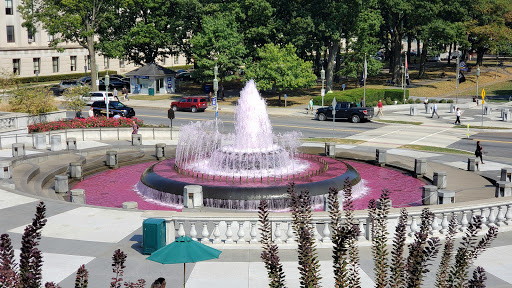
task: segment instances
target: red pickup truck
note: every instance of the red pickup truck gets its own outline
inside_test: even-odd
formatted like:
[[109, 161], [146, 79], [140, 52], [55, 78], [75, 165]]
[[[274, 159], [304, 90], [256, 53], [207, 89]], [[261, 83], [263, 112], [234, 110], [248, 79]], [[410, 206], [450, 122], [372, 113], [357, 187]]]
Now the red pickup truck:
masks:
[[189, 110], [194, 113], [198, 111], [203, 111], [207, 108], [208, 104], [207, 99], [203, 97], [184, 97], [179, 100], [180, 101], [175, 101], [171, 103], [171, 106], [174, 111], [183, 110]]

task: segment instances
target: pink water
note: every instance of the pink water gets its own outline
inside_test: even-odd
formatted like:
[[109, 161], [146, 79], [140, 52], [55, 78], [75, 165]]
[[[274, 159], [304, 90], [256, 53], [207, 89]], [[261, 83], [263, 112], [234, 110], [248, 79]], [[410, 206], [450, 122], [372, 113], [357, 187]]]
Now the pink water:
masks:
[[[86, 197], [86, 203], [90, 205], [121, 208], [123, 202], [134, 201], [138, 203], [138, 209], [143, 210], [166, 210], [179, 211], [161, 203], [156, 203], [150, 199], [146, 199], [136, 192], [135, 186], [139, 182], [140, 176], [145, 170], [156, 162], [148, 162], [129, 166], [125, 166], [118, 169], [110, 170], [91, 176], [76, 184], [73, 188], [78, 189], [85, 189]], [[359, 171], [361, 178], [365, 180], [369, 192], [353, 202], [356, 210], [366, 209], [370, 200], [378, 198], [383, 188], [391, 191], [391, 198], [393, 207], [404, 207], [421, 205], [421, 189], [424, 184], [421, 180], [406, 175], [398, 171], [374, 166], [364, 163], [349, 161], [345, 161]], [[329, 173], [335, 172], [339, 175], [344, 172], [336, 169], [329, 163]], [[166, 165], [154, 170], [170, 173], [170, 170], [164, 168]], [[318, 182], [321, 179], [313, 179]], [[340, 163], [342, 162], [331, 160]]]

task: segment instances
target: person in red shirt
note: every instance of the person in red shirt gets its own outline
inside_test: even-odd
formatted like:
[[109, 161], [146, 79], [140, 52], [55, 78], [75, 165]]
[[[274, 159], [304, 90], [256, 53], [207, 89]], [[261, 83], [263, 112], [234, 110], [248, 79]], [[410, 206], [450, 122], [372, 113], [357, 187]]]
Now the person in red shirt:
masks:
[[383, 111], [382, 113], [383, 107], [383, 105], [381, 100], [380, 99], [377, 106], [378, 108], [378, 112], [377, 116], [383, 117]]

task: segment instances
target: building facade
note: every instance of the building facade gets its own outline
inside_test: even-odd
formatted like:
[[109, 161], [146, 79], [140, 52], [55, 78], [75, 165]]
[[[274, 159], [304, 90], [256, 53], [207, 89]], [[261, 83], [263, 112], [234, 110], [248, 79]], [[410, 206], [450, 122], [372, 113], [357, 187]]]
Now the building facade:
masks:
[[[75, 43], [61, 43], [58, 47], [63, 47], [64, 51], [60, 52], [48, 46], [49, 42], [52, 40], [52, 36], [42, 29], [38, 29], [35, 33], [32, 33], [22, 26], [23, 19], [17, 9], [20, 4], [21, 0], [0, 0], [0, 71], [12, 72], [21, 77], [45, 76], [63, 74], [77, 74], [77, 77], [86, 73], [90, 73], [90, 60], [86, 49]], [[138, 66], [125, 60], [115, 59], [110, 59], [98, 54], [96, 57], [96, 63], [100, 71], [107, 70], [114, 70], [121, 74], [131, 71]], [[169, 67], [176, 65], [187, 65], [185, 57], [171, 56], [157, 64]]]

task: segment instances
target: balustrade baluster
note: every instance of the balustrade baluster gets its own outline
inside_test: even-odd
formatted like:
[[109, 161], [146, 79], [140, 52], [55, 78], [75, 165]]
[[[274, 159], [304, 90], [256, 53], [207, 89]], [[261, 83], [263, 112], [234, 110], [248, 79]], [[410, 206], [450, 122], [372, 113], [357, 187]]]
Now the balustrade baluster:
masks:
[[505, 216], [506, 220], [507, 221], [505, 221], [507, 225], [511, 225], [512, 223], [512, 205], [510, 204], [508, 204], [507, 207], [507, 211]]
[[214, 222], [215, 227], [214, 230], [213, 234], [214, 236], [213, 244], [220, 244], [221, 242], [220, 235], [219, 222]]
[[237, 234], [238, 238], [237, 242], [235, 243], [240, 244], [246, 243], [245, 238], [244, 240], [245, 234], [244, 228], [243, 226], [245, 221], [238, 221], [239, 227]]
[[442, 213], [443, 217], [441, 224], [442, 229], [439, 231], [443, 234], [446, 234], [448, 230], [449, 224], [448, 217], [448, 213]]
[[467, 213], [466, 211], [462, 211], [461, 225], [460, 231], [464, 232], [467, 229], [469, 222], [467, 218]]
[[283, 243], [282, 242], [281, 236], [282, 236], [280, 225], [281, 227], [281, 222], [276, 222], [275, 225], [275, 229], [274, 234], [275, 238], [274, 242], [277, 244]]
[[494, 207], [491, 207], [487, 209], [489, 209], [488, 226], [489, 227], [495, 227], [496, 225], [496, 214], [494, 212]]
[[471, 223], [473, 224], [475, 223], [474, 218], [474, 217], [479, 215], [480, 214], [480, 210], [478, 209], [474, 209], [472, 210]]
[[433, 219], [431, 226], [432, 228], [431, 234], [433, 235], [437, 235], [441, 232], [439, 230], [441, 229], [440, 225], [439, 225], [437, 216], [435, 213]]
[[452, 212], [452, 217], [455, 223], [455, 229], [456, 231], [460, 230], [457, 212]]
[[290, 221], [288, 222], [287, 223], [287, 230], [286, 234], [287, 236], [286, 243], [289, 244], [293, 244], [295, 243], [293, 227], [292, 226], [292, 222]]
[[201, 239], [201, 243], [208, 243], [210, 242], [209, 235], [208, 227], [208, 223], [209, 222], [206, 221], [202, 222], [202, 224], [203, 226], [201, 234], [202, 238]]
[[251, 228], [250, 235], [251, 237], [250, 244], [257, 244], [258, 242], [256, 238], [258, 234], [257, 233], [257, 228], [256, 230], [257, 222], [255, 221], [251, 221]]
[[503, 206], [500, 205], [498, 208], [497, 219], [497, 223], [496, 221], [497, 226], [501, 226], [500, 227], [505, 225], [505, 214]]
[[365, 235], [366, 235], [364, 224], [364, 220], [362, 219], [360, 219], [358, 220], [359, 224], [359, 231], [358, 240], [361, 241], [368, 240], [370, 239], [366, 239]]
[[227, 228], [226, 229], [226, 239], [225, 243], [227, 244], [231, 244], [235, 242], [233, 240], [232, 238], [233, 234], [231, 226], [232, 226], [233, 221], [226, 221]]
[[184, 223], [185, 222], [178, 222], [178, 228], [179, 226], [178, 230], [177, 235], [178, 233], [178, 237], [185, 236]]
[[482, 208], [480, 209], [481, 213], [480, 214], [482, 222], [482, 226], [484, 229], [487, 225], [487, 218], [485, 214], [486, 214], [485, 211], [488, 208]]
[[190, 230], [190, 238], [191, 236], [192, 240], [197, 241], [197, 234], [196, 227], [195, 229], [196, 223], [194, 222], [190, 222], [191, 227]]
[[418, 231], [417, 220], [418, 216], [412, 216], [412, 219], [410, 227], [410, 231], [409, 236], [414, 237], [415, 233]]
[[330, 235], [331, 235], [331, 233], [329, 227], [329, 221], [324, 221], [324, 227], [322, 231], [323, 236], [322, 241], [324, 243], [332, 243]]

